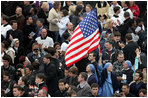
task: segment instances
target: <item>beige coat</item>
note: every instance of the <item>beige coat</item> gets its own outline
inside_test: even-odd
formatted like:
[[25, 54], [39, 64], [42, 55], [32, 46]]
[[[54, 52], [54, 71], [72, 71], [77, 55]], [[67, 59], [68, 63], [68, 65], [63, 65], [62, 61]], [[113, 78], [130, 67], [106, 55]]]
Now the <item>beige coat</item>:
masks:
[[60, 20], [61, 18], [61, 16], [59, 12], [57, 12], [53, 7], [49, 12], [49, 14], [47, 20], [49, 23], [49, 30], [52, 31], [59, 31], [59, 29], [57, 25], [56, 24], [59, 18]]
[[109, 17], [108, 13], [109, 9], [109, 4], [107, 3], [106, 7], [99, 8], [98, 5], [98, 3], [96, 4], [97, 12], [98, 17], [99, 15], [103, 16], [104, 14], [108, 17]]

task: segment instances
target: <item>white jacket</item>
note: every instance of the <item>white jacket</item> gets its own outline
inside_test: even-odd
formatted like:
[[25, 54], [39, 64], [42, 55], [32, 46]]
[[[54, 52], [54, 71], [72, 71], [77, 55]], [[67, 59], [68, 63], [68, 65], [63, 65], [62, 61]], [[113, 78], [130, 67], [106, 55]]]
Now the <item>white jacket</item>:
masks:
[[8, 30], [12, 29], [11, 25], [7, 25], [5, 26], [3, 25], [5, 24], [1, 25], [1, 33], [4, 37], [5, 38], [6, 38], [6, 34]]
[[125, 12], [129, 12], [131, 20], [132, 18], [133, 20], [133, 14], [130, 9], [128, 9], [125, 11], [124, 12], [124, 8], [122, 8], [120, 13], [119, 16], [121, 16], [123, 20], [121, 21], [124, 21], [125, 20], [124, 15]]

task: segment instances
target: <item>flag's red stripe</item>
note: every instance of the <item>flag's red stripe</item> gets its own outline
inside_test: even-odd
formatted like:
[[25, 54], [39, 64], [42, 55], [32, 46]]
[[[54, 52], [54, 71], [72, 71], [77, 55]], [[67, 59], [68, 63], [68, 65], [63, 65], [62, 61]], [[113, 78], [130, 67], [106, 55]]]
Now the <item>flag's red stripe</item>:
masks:
[[73, 33], [74, 35], [75, 31], [78, 31], [76, 30], [80, 29], [79, 25], [74, 31]]
[[72, 65], [73, 64], [74, 64], [80, 60], [84, 57], [89, 53], [99, 47], [98, 46], [98, 45], [94, 47], [90, 49], [89, 49], [88, 53], [87, 53], [83, 56], [74, 61], [73, 61], [70, 63], [66, 64], [67, 66], [68, 67]]
[[[99, 40], [97, 39], [93, 41], [90, 46], [89, 46], [80, 51], [76, 53], [70, 57], [64, 60], [67, 61], [68, 61], [75, 57], [88, 50], [91, 45], [97, 42]], [[69, 51], [71, 52], [76, 51], [74, 50], [76, 49]], [[97, 44], [97, 46], [98, 46], [98, 45]]]
[[[73, 48], [69, 51], [65, 53], [67, 54], [65, 55], [68, 55], [70, 51], [74, 51], [75, 50], [87, 44], [94, 39], [94, 37], [99, 33], [96, 33], [95, 36], [83, 43]], [[80, 40], [81, 42], [84, 38], [83, 39], [81, 38], [77, 40], [70, 44], [67, 49], [73, 45], [79, 42]]]

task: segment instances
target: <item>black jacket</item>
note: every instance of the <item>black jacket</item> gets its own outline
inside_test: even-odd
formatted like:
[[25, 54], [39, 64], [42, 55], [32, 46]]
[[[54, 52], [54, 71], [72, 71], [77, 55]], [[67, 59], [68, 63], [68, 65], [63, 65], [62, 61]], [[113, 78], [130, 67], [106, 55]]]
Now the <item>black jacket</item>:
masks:
[[67, 94], [67, 90], [65, 90], [62, 92], [59, 90], [57, 90], [55, 94], [55, 97], [65, 97]]
[[[119, 88], [119, 83], [117, 79], [116, 75], [111, 72], [112, 85], [113, 87], [114, 92], [118, 90]], [[101, 74], [101, 88], [108, 77], [107, 69], [104, 69]]]
[[48, 93], [52, 96], [54, 96], [55, 93], [58, 89], [58, 82], [57, 71], [56, 67], [53, 63], [49, 63], [47, 66], [45, 63], [44, 68], [45, 72], [44, 72], [46, 77], [46, 81], [48, 89]]
[[131, 41], [131, 42], [128, 43], [123, 49], [124, 54], [125, 58], [125, 60], [130, 60], [133, 66], [134, 64], [136, 55], [135, 51], [137, 47], [138, 49], [138, 46], [136, 42]]
[[77, 87], [78, 83], [79, 84], [77, 75], [75, 78], [71, 77], [70, 76], [70, 80], [69, 85], [73, 85]]

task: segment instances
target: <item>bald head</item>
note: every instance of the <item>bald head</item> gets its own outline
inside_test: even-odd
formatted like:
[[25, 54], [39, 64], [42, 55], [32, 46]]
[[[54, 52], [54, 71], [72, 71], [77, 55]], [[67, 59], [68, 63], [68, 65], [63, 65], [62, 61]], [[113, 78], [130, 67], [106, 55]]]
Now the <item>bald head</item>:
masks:
[[68, 30], [72, 31], [73, 29], [73, 24], [70, 22], [68, 22], [67, 25], [66, 25]]
[[17, 7], [16, 9], [16, 13], [17, 15], [21, 15], [22, 13], [22, 8], [21, 7]]

